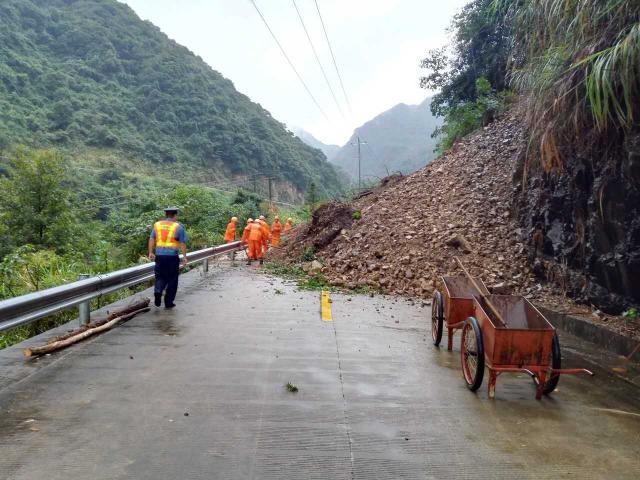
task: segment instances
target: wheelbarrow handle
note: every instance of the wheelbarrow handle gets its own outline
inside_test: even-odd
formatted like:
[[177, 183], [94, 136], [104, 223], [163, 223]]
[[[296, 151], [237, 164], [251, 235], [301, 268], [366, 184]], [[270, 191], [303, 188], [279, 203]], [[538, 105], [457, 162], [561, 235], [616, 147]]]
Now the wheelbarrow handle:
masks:
[[587, 369], [581, 368], [577, 368], [573, 369], [552, 369], [551, 372], [552, 375], [557, 374], [585, 374], [590, 376], [594, 376], [595, 374], [591, 371]]

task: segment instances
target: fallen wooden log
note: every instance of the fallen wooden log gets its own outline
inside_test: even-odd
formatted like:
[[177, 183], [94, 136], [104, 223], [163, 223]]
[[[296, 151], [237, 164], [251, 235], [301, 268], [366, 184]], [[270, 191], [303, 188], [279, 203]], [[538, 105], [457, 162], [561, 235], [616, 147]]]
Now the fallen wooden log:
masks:
[[146, 305], [142, 308], [126, 313], [122, 313], [118, 316], [102, 323], [101, 325], [86, 329], [66, 338], [38, 347], [30, 347], [23, 350], [24, 357], [28, 357], [37, 356], [53, 352], [76, 343], [96, 334], [103, 332], [110, 329], [119, 323], [126, 321], [132, 318], [137, 314], [146, 312], [151, 309], [148, 307], [149, 301], [147, 298]]
[[46, 342], [50, 344], [72, 337], [89, 329], [97, 327], [102, 325], [117, 317], [146, 308], [150, 304], [150, 299], [144, 298], [129, 305], [121, 310], [115, 311], [109, 314], [105, 318], [97, 319], [93, 322], [87, 325], [83, 325], [76, 329], [68, 332], [67, 333], [53, 338]]

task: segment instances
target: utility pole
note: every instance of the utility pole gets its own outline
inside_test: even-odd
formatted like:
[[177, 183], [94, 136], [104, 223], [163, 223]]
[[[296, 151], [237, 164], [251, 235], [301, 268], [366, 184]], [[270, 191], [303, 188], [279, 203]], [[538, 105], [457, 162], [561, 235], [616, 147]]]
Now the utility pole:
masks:
[[[358, 134], [356, 137], [357, 141], [358, 163], [358, 187], [360, 190], [361, 186], [361, 144], [367, 144], [367, 142], [361, 140]], [[351, 145], [355, 145], [357, 143], [351, 142]]]

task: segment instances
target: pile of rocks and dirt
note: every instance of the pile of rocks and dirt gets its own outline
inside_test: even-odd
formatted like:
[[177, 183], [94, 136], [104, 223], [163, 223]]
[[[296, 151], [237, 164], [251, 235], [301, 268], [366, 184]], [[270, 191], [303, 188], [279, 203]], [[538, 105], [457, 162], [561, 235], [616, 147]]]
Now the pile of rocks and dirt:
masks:
[[[512, 179], [527, 146], [522, 124], [517, 112], [513, 112], [458, 143], [442, 156], [424, 168], [408, 176], [385, 179], [378, 187], [362, 193], [349, 204], [332, 202], [317, 209], [310, 224], [297, 228], [276, 255], [281, 262], [299, 262], [303, 253], [312, 250], [322, 264], [322, 272], [331, 285], [349, 288], [367, 287], [388, 293], [430, 299], [442, 276], [463, 274], [454, 259], [458, 256], [472, 274], [481, 278], [493, 293], [522, 295], [564, 312], [595, 316], [596, 321], [616, 320], [592, 308], [580, 306], [568, 300], [565, 293], [534, 270], [535, 263], [530, 256], [536, 245], [535, 229], [524, 231], [519, 225], [515, 208], [518, 195]], [[630, 323], [620, 322], [620, 328], [627, 328], [626, 335], [640, 335], [640, 331]]]

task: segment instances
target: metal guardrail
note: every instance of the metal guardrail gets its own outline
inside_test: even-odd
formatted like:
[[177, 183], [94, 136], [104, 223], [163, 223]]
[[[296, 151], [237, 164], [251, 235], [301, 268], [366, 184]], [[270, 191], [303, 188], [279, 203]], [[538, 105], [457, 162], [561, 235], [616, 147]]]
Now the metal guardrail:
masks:
[[[80, 305], [80, 320], [82, 324], [88, 322], [88, 302], [92, 299], [128, 287], [136, 285], [154, 278], [154, 262], [148, 263], [80, 280], [67, 284], [0, 301], [0, 332], [25, 324], [75, 306]], [[204, 262], [206, 271], [208, 259], [225, 253], [242, 249], [240, 242], [232, 242], [227, 244], [187, 253], [187, 265]]]

